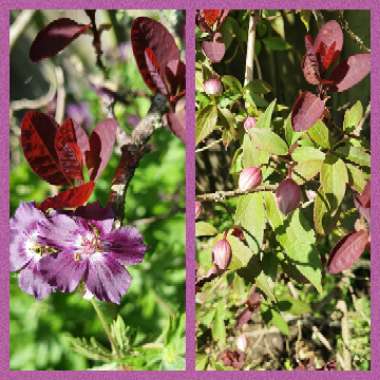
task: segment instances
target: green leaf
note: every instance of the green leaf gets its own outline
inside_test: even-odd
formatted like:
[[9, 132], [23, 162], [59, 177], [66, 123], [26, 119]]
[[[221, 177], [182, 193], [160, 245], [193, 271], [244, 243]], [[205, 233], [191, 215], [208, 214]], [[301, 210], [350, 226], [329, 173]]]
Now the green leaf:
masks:
[[262, 40], [267, 48], [268, 49], [272, 51], [282, 51], [287, 50], [291, 48], [291, 45], [286, 42], [286, 41], [279, 37], [267, 37]]
[[279, 227], [275, 230], [277, 240], [283, 248], [291, 261], [297, 268], [310, 282], [318, 291], [320, 294], [322, 291], [321, 278], [322, 280], [320, 255], [316, 248], [316, 240], [314, 232], [308, 220], [300, 209], [296, 209], [291, 216], [289, 221], [288, 217], [284, 224]]
[[332, 210], [327, 197], [324, 192], [321, 186], [317, 191], [316, 197], [314, 202], [313, 213], [313, 217], [314, 227], [316, 231], [319, 235], [328, 235], [335, 225], [339, 216], [339, 212], [335, 212]]
[[354, 130], [357, 126], [361, 120], [363, 116], [363, 107], [360, 101], [358, 100], [351, 108], [346, 111], [344, 116], [343, 127], [344, 131], [350, 132]]
[[82, 355], [91, 360], [102, 361], [108, 362], [113, 360], [112, 353], [108, 349], [103, 346], [93, 337], [88, 340], [84, 338], [78, 338], [68, 337], [67, 339], [73, 350], [74, 351], [79, 354]]
[[231, 246], [232, 256], [231, 262], [228, 267], [229, 270], [234, 271], [247, 266], [248, 263], [254, 254], [251, 249], [249, 249], [246, 245], [233, 235], [227, 235], [227, 239]]
[[356, 166], [348, 163], [346, 166], [348, 170], [348, 174], [350, 186], [356, 191], [360, 193], [364, 191], [364, 188], [369, 179], [370, 175], [367, 173], [363, 171]]
[[223, 76], [222, 76], [221, 80], [223, 84], [225, 89], [228, 90], [232, 91], [234, 93], [238, 93], [242, 94], [243, 92], [243, 88], [239, 80], [235, 77], [231, 75], [225, 75]]
[[223, 142], [224, 146], [227, 147], [231, 142], [237, 138], [237, 130], [235, 129], [236, 125], [235, 117], [234, 116], [228, 109], [224, 108], [218, 108], [218, 124], [221, 125]]
[[268, 298], [269, 301], [276, 302], [276, 298], [273, 292], [273, 283], [271, 279], [266, 275], [262, 272], [256, 277], [255, 282], [257, 287], [264, 292], [264, 293]]
[[291, 176], [294, 181], [298, 184], [301, 185], [315, 177], [319, 172], [320, 172], [323, 161], [321, 160], [312, 160], [310, 161], [302, 161], [297, 164], [293, 169]]
[[254, 80], [248, 83], [244, 88], [244, 92], [254, 93], [255, 94], [262, 94], [264, 95], [272, 91], [272, 87], [266, 82], [262, 80], [256, 79], [254, 79]]
[[276, 327], [280, 330], [281, 333], [288, 336], [289, 334], [289, 328], [287, 323], [280, 313], [275, 307], [274, 305], [267, 305], [266, 303], [262, 303], [260, 308], [261, 310], [262, 316], [264, 320], [267, 324], [272, 325]]
[[305, 26], [307, 32], [309, 32], [310, 28], [310, 23], [311, 11], [309, 10], [301, 10], [300, 12], [300, 16], [301, 20]]
[[276, 99], [272, 101], [266, 109], [264, 113], [260, 115], [258, 119], [256, 124], [256, 128], [270, 128], [272, 116], [276, 103]]
[[266, 152], [257, 148], [252, 142], [248, 134], [244, 134], [242, 149], [243, 149], [243, 153], [242, 160], [244, 168], [255, 166], [260, 166], [269, 162], [270, 155]]
[[346, 189], [346, 185], [348, 182], [348, 175], [345, 163], [340, 159], [336, 156], [332, 154], [328, 154], [325, 159], [322, 165], [320, 178], [322, 187], [325, 195], [332, 210], [336, 210], [342, 201], [344, 197]]
[[331, 144], [329, 131], [323, 121], [319, 120], [306, 132], [305, 136], [307, 136], [315, 143], [321, 147], [326, 149], [330, 149], [331, 148]]
[[203, 221], [200, 221], [196, 223], [196, 237], [207, 236], [212, 236], [217, 234], [218, 232], [216, 228], [211, 224]]
[[217, 128], [218, 111], [216, 106], [210, 104], [197, 113], [196, 118], [196, 144], [202, 141], [211, 133]]
[[318, 160], [323, 161], [325, 158], [325, 154], [321, 151], [318, 149], [311, 147], [304, 147], [300, 146], [302, 147], [298, 147], [293, 151], [292, 155], [292, 159], [298, 162], [309, 161]]
[[251, 137], [252, 143], [261, 150], [265, 151], [271, 154], [280, 155], [288, 155], [288, 147], [285, 141], [278, 135], [267, 128], [252, 128], [249, 130], [249, 134]]
[[298, 299], [293, 298], [289, 295], [282, 295], [278, 300], [277, 305], [279, 309], [282, 312], [286, 312], [295, 315], [300, 315], [305, 314], [311, 312], [311, 307], [306, 303]]
[[285, 137], [286, 141], [290, 147], [292, 145], [303, 135], [303, 132], [298, 132], [294, 131], [291, 123], [291, 119], [290, 114], [286, 119], [284, 123]]
[[224, 322], [225, 310], [226, 310], [224, 301], [219, 301], [216, 306], [216, 310], [214, 318], [214, 321], [211, 328], [213, 339], [217, 344], [220, 349], [224, 347], [226, 340], [226, 328]]
[[370, 167], [371, 160], [371, 156], [361, 147], [357, 147], [353, 146], [348, 142], [342, 146], [338, 147], [335, 151], [338, 155], [343, 157], [345, 159], [360, 166], [366, 167]]
[[241, 196], [238, 199], [236, 210], [234, 218], [234, 223], [242, 227], [243, 228], [245, 237], [250, 248], [254, 253], [258, 253], [260, 251], [263, 240], [266, 221], [262, 195], [261, 191]]
[[263, 196], [264, 205], [265, 209], [266, 217], [273, 230], [277, 228], [281, 225], [282, 225], [284, 219], [283, 215], [278, 208], [276, 203], [275, 196], [272, 192], [266, 191], [267, 192], [262, 192]]

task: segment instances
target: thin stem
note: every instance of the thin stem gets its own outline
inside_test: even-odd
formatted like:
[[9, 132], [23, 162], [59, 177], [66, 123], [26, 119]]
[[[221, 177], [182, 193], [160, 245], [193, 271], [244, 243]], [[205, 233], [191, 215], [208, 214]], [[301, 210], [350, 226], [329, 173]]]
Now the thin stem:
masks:
[[196, 154], [197, 153], [210, 149], [213, 146], [218, 144], [223, 141], [223, 138], [219, 138], [219, 139], [213, 141], [209, 144], [201, 148], [195, 150]]
[[113, 354], [114, 353], [119, 358], [120, 358], [120, 354], [118, 350], [117, 345], [112, 336], [111, 331], [109, 327], [105, 317], [101, 309], [97, 303], [94, 299], [91, 299], [90, 301], [94, 308], [100, 322], [106, 334], [111, 346]]
[[256, 27], [255, 11], [252, 11], [249, 17], [248, 39], [247, 44], [246, 63], [245, 70], [245, 74], [244, 85], [246, 85], [253, 80], [254, 66], [255, 45]]

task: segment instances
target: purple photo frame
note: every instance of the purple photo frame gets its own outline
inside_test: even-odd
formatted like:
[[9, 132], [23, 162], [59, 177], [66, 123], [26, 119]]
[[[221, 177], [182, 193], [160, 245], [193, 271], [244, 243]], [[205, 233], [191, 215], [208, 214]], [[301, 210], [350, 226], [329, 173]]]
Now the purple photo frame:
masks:
[[[305, 371], [254, 371], [249, 372], [233, 371], [195, 372], [195, 352], [196, 348], [195, 331], [195, 229], [194, 216], [195, 188], [195, 149], [194, 134], [195, 116], [194, 112], [195, 96], [195, 69], [194, 64], [195, 52], [194, 22], [196, 9], [213, 8], [245, 9], [250, 8], [263, 9], [367, 9], [371, 11], [371, 35], [376, 43], [371, 44], [372, 63], [371, 70], [371, 150], [375, 159], [372, 160], [372, 199], [373, 215], [379, 215], [380, 179], [380, 162], [377, 155], [380, 150], [380, 130], [375, 126], [380, 125], [380, 70], [377, 64], [380, 54], [380, 46], [376, 40], [380, 33], [380, 2], [375, 0], [216, 0], [210, 3], [210, 0], [66, 0], [0, 0], [0, 38], [3, 53], [0, 57], [0, 83], [1, 87], [0, 110], [1, 127], [0, 150], [0, 187], [2, 194], [0, 201], [0, 229], [2, 237], [0, 243], [1, 266], [0, 277], [0, 306], [1, 310], [0, 327], [0, 380], [11, 379], [158, 379], [246, 379], [348, 379], [380, 379], [380, 258], [376, 255], [379, 250], [380, 224], [376, 217], [372, 218], [373, 222], [371, 226], [372, 235], [371, 282], [371, 371], [333, 371], [329, 372]], [[163, 372], [155, 371], [113, 372], [93, 371], [9, 371], [9, 270], [8, 265], [9, 229], [8, 225], [9, 211], [9, 143], [8, 139], [9, 105], [9, 12], [14, 9], [29, 9], [77, 9], [94, 8], [117, 9], [182, 9], [186, 10], [187, 119], [186, 180], [186, 242], [186, 370]]]

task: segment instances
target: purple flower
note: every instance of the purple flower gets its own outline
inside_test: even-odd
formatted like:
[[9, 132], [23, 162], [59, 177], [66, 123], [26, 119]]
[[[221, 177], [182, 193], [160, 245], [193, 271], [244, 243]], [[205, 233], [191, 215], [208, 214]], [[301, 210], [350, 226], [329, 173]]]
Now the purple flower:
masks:
[[90, 127], [92, 123], [92, 118], [88, 104], [85, 102], [80, 102], [78, 103], [70, 103], [67, 107], [67, 116], [71, 118], [77, 124], [85, 128], [86, 129]]
[[11, 271], [19, 271], [19, 285], [22, 290], [27, 293], [35, 296], [39, 300], [47, 297], [55, 289], [47, 283], [40, 270], [41, 262], [46, 255], [53, 252], [53, 248], [48, 246], [44, 242], [43, 232], [49, 222], [44, 213], [35, 207], [33, 203], [21, 203], [10, 222], [10, 263]]
[[97, 203], [81, 208], [73, 215], [57, 213], [51, 217], [51, 221], [44, 232], [47, 244], [55, 246], [58, 250], [58, 254], [46, 256], [41, 262], [41, 271], [43, 275], [51, 285], [64, 292], [73, 292], [82, 280], [85, 284], [86, 290], [92, 294], [100, 300], [119, 303], [121, 298], [127, 291], [131, 282], [131, 277], [124, 266], [140, 263], [143, 259], [146, 249], [141, 234], [133, 227], [124, 227], [117, 229], [112, 229], [113, 223], [113, 216], [108, 209], [102, 209]]

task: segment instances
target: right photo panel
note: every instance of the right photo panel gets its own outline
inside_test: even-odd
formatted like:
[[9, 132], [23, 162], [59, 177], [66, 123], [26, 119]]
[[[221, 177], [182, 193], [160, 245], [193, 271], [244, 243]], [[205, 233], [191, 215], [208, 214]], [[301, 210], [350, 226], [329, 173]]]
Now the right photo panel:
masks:
[[199, 9], [196, 16], [196, 261], [196, 334], [197, 346], [196, 367], [198, 371], [226, 370], [371, 370], [370, 335], [371, 331], [370, 270], [371, 153], [370, 148], [370, 65], [371, 57], [370, 28], [370, 10], [257, 10]]

